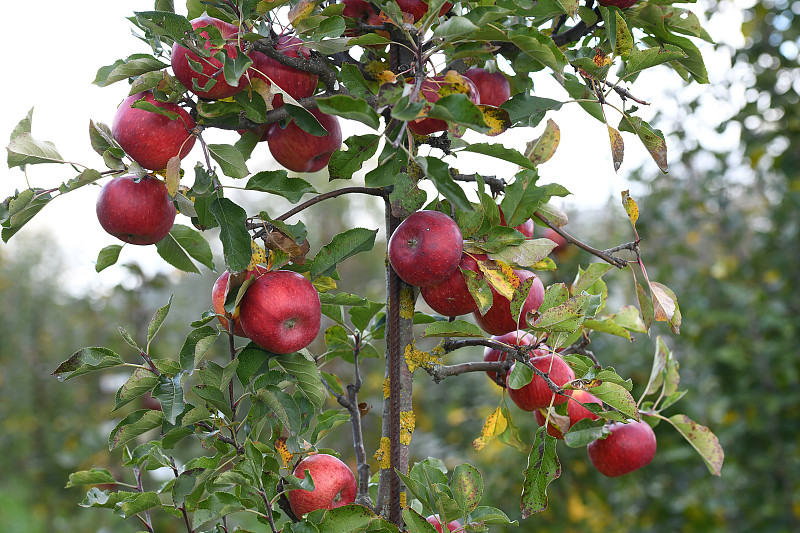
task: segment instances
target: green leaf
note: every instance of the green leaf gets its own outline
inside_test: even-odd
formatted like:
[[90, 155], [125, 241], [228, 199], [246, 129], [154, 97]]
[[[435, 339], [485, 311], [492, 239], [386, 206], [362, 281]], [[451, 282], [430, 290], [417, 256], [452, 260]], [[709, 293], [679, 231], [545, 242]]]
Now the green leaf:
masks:
[[488, 133], [492, 128], [486, 124], [483, 111], [464, 93], [454, 93], [442, 97], [434, 103], [431, 104], [431, 108], [427, 111], [427, 116], [438, 119], [444, 120], [451, 124], [461, 125], [472, 129], [481, 133]]
[[167, 303], [156, 311], [150, 322], [148, 327], [147, 344], [148, 346], [159, 330], [167, 316], [171, 306], [173, 296], [171, 295]]
[[[357, 66], [349, 63], [344, 63], [341, 68], [341, 80], [343, 84], [354, 97], [358, 98], [362, 98], [372, 94], [369, 84]], [[354, 40], [363, 39], [372, 39], [376, 38], [388, 42], [389, 40], [374, 33], [369, 33], [349, 41], [351, 44]], [[372, 43], [375, 44], [382, 44], [380, 43]]]
[[429, 156], [427, 157], [418, 157], [415, 159], [426, 176], [432, 181], [436, 188], [443, 196], [449, 200], [456, 209], [464, 211], [468, 211], [474, 208], [466, 196], [464, 191], [452, 178], [448, 164], [436, 157]]
[[564, 436], [565, 444], [570, 447], [575, 448], [585, 446], [594, 441], [602, 437], [609, 432], [606, 427], [604, 419], [593, 420], [586, 418], [579, 421], [569, 429], [569, 430]]
[[369, 159], [376, 153], [378, 147], [380, 136], [370, 134], [359, 136], [351, 136], [345, 140], [347, 150], [336, 150], [332, 155], [328, 164], [330, 180], [339, 179], [351, 179], [354, 173], [363, 169], [365, 162]]
[[433, 38], [440, 38], [447, 42], [451, 41], [458, 37], [464, 36], [472, 33], [478, 30], [478, 28], [472, 21], [465, 17], [461, 16], [454, 16], [437, 26], [433, 33]]
[[200, 502], [199, 503], [193, 517], [192, 524], [193, 529], [197, 529], [203, 524], [210, 521], [220, 519], [227, 515], [244, 508], [243, 503], [235, 495], [224, 492], [214, 492]]
[[53, 199], [50, 193], [39, 190], [27, 189], [8, 198], [0, 205], [0, 219], [2, 219], [2, 238], [6, 242]]
[[346, 259], [359, 253], [369, 251], [373, 248], [377, 231], [360, 228], [352, 228], [333, 237], [330, 243], [322, 247], [314, 259], [310, 272], [312, 281], [322, 275], [332, 275], [337, 265]]
[[201, 468], [193, 468], [181, 472], [176, 478], [172, 488], [172, 498], [176, 506], [180, 506], [185, 502], [187, 497], [192, 493], [197, 483], [199, 475], [205, 470]]
[[638, 420], [640, 419], [638, 410], [635, 401], [628, 390], [624, 387], [616, 383], [606, 381], [595, 387], [592, 387], [589, 391], [596, 397], [615, 409], [621, 412], [631, 418]]
[[425, 191], [419, 188], [417, 181], [411, 178], [405, 173], [398, 173], [392, 177], [394, 184], [394, 188], [389, 196], [392, 214], [396, 217], [403, 218], [420, 209], [427, 201], [427, 195]]
[[483, 338], [485, 334], [479, 327], [472, 323], [462, 320], [456, 320], [452, 321], [438, 321], [431, 324], [426, 328], [422, 336], [425, 337], [462, 337]]
[[317, 409], [321, 409], [327, 396], [324, 386], [322, 384], [320, 372], [315, 362], [306, 357], [301, 353], [293, 353], [275, 356], [274, 360], [279, 367], [296, 378], [297, 382], [297, 386], [303, 394]]
[[508, 376], [508, 380], [507, 384], [509, 388], [516, 390], [520, 389], [530, 383], [534, 377], [535, 374], [531, 368], [524, 364], [514, 364]]
[[563, 102], [547, 98], [538, 97], [525, 93], [518, 93], [500, 106], [507, 111], [514, 126], [536, 127], [545, 116], [547, 112], [551, 110], [556, 111], [562, 107]]
[[517, 521], [511, 521], [505, 513], [501, 510], [493, 507], [483, 506], [478, 506], [470, 515], [472, 521], [482, 523], [485, 525], [518, 525]]
[[143, 492], [136, 494], [130, 498], [120, 502], [115, 506], [114, 513], [123, 518], [129, 518], [147, 510], [161, 506], [160, 498], [156, 492]]
[[344, 533], [359, 533], [365, 531], [375, 531], [370, 525], [384, 521], [370, 509], [361, 505], [353, 504], [349, 504], [334, 509], [330, 509], [325, 512], [320, 528], [321, 533], [329, 532]]
[[58, 152], [54, 144], [48, 141], [40, 141], [36, 139], [29, 133], [25, 132], [19, 134], [11, 140], [7, 148], [8, 156], [7, 160], [9, 168], [20, 167], [31, 164], [58, 163], [67, 163]]
[[572, 297], [562, 304], [548, 309], [539, 315], [535, 323], [536, 329], [566, 332], [573, 332], [579, 327], [587, 317], [592, 317], [603, 300], [599, 295], [584, 294]]
[[403, 520], [405, 523], [409, 533], [437, 533], [435, 527], [426, 520], [426, 518], [421, 515], [411, 507], [405, 507], [402, 511]]
[[193, 386], [192, 391], [203, 400], [221, 412], [227, 417], [230, 418], [232, 414], [230, 403], [219, 388], [203, 384]]
[[240, 179], [248, 176], [250, 172], [247, 167], [242, 153], [234, 146], [225, 144], [209, 144], [208, 149], [211, 156], [220, 166], [223, 174], [230, 177]]
[[568, 62], [567, 58], [564, 54], [555, 44], [550, 36], [543, 33], [533, 27], [521, 28], [510, 31], [508, 35], [512, 43], [534, 60], [543, 66], [548, 67], [557, 72], [561, 72]]
[[[208, 242], [201, 233], [190, 227], [178, 224], [174, 224], [169, 233], [169, 237], [184, 251], [192, 258], [211, 270], [214, 270], [213, 255], [211, 248]], [[159, 244], [157, 242], [157, 249]]]
[[654, 316], [654, 311], [652, 299], [647, 294], [642, 286], [637, 281], [636, 285], [638, 301], [639, 303], [641, 316], [646, 330], [649, 330]]
[[123, 358], [111, 350], [103, 347], [87, 347], [79, 350], [57, 368], [52, 374], [56, 376], [59, 380], [63, 381], [98, 370], [112, 367], [124, 364]]
[[474, 466], [464, 463], [456, 466], [451, 477], [449, 486], [456, 502], [461, 510], [463, 514], [470, 514], [478, 505], [482, 497], [484, 489], [483, 481], [480, 473]]
[[355, 328], [361, 331], [366, 330], [370, 322], [375, 316], [380, 311], [385, 307], [384, 303], [367, 301], [363, 306], [353, 306], [348, 312], [352, 323]]
[[101, 250], [98, 255], [95, 268], [96, 272], [100, 272], [106, 268], [116, 263], [119, 257], [123, 245], [109, 245]]
[[543, 238], [541, 239], [527, 239], [518, 245], [508, 246], [496, 252], [488, 253], [491, 259], [502, 261], [511, 266], [528, 267], [532, 267], [538, 264], [547, 257], [556, 246], [555, 242]]
[[181, 349], [179, 356], [182, 370], [191, 375], [202, 359], [205, 354], [216, 341], [219, 336], [219, 329], [206, 325], [191, 331], [187, 336]]
[[720, 476], [722, 467], [724, 460], [724, 452], [716, 436], [706, 427], [698, 424], [685, 415], [681, 414], [677, 414], [667, 419], [695, 449], [701, 456], [705, 462], [709, 470], [713, 475]]
[[224, 78], [227, 84], [233, 87], [238, 86], [241, 78], [253, 64], [252, 59], [237, 47], [235, 57], [231, 58], [227, 53], [220, 53], [223, 57], [223, 72]]
[[181, 372], [172, 377], [162, 374], [158, 378], [158, 383], [153, 392], [153, 397], [159, 400], [165, 420], [170, 424], [174, 425], [178, 416], [183, 412], [185, 407], [182, 383], [183, 372]]
[[163, 415], [161, 411], [145, 409], [132, 412], [116, 425], [109, 435], [109, 450], [113, 450], [119, 446], [154, 428], [158, 427], [163, 422]]
[[500, 208], [505, 216], [507, 227], [514, 227], [524, 223], [531, 218], [538, 205], [546, 197], [546, 190], [542, 187], [535, 186], [539, 174], [534, 170], [524, 170], [516, 175], [514, 181], [506, 187], [504, 197], [500, 204]]
[[380, 128], [380, 117], [374, 109], [363, 99], [358, 99], [348, 95], [332, 95], [334, 96], [316, 99], [319, 110], [326, 114], [339, 116], [348, 119], [358, 121], [376, 130]]
[[640, 50], [635, 48], [631, 51], [630, 56], [625, 64], [625, 68], [621, 77], [625, 78], [636, 74], [644, 70], [660, 64], [687, 57], [687, 55], [679, 48], [673, 45], [665, 44], [666, 45]]
[[116, 479], [114, 477], [108, 470], [99, 468], [91, 468], [93, 469], [74, 472], [69, 475], [69, 480], [65, 487], [68, 488], [84, 485], [92, 485], [99, 484], [116, 483]]
[[130, 377], [118, 390], [116, 394], [115, 405], [112, 412], [150, 391], [159, 383], [159, 378], [155, 373], [146, 368], [136, 368]]
[[506, 147], [502, 144], [482, 143], [475, 143], [466, 146], [458, 152], [468, 152], [482, 154], [516, 164], [522, 167], [533, 170], [535, 167], [528, 158], [515, 149]]
[[104, 87], [119, 81], [144, 74], [148, 72], [160, 70], [165, 68], [169, 65], [162, 62], [149, 54], [134, 54], [123, 60], [118, 60], [112, 64], [99, 69], [95, 79], [92, 83], [100, 87]]
[[251, 245], [251, 238], [246, 226], [247, 216], [245, 210], [227, 198], [216, 197], [208, 207], [220, 226], [220, 241], [222, 242], [225, 259], [226, 269], [232, 272], [239, 272], [245, 270], [250, 263], [252, 254]]
[[171, 38], [176, 41], [182, 41], [189, 33], [193, 32], [192, 26], [187, 18], [167, 11], [145, 11], [134, 13], [137, 22], [144, 27], [149, 29], [158, 35], [163, 35]]
[[625, 115], [619, 125], [619, 130], [625, 132], [631, 132], [636, 134], [640, 139], [661, 171], [666, 174], [668, 172], [667, 153], [667, 145], [663, 134], [660, 130], [654, 129], [646, 122], [639, 117]]
[[295, 433], [300, 430], [301, 420], [301, 411], [292, 397], [275, 386], [266, 386], [257, 390], [256, 395], [258, 399], [265, 403], [282, 424], [286, 430]]
[[612, 265], [605, 263], [591, 263], [584, 272], [580, 267], [577, 276], [571, 287], [571, 294], [580, 294], [589, 288], [606, 273], [612, 269]]
[[650, 376], [646, 387], [643, 396], [646, 396], [658, 392], [664, 382], [668, 361], [672, 359], [672, 355], [669, 349], [664, 342], [661, 336], [657, 336], [656, 347]]
[[249, 179], [245, 188], [248, 190], [255, 190], [278, 195], [284, 197], [292, 203], [297, 203], [305, 194], [310, 193], [317, 194], [316, 189], [308, 182], [301, 178], [294, 177], [290, 178], [286, 170], [277, 170], [258, 172]]
[[134, 497], [137, 493], [126, 492], [124, 491], [110, 492], [106, 490], [101, 490], [97, 488], [92, 488], [87, 493], [85, 499], [77, 505], [86, 508], [102, 508], [113, 509], [118, 503]]
[[321, 124], [315, 116], [306, 109], [302, 107], [285, 103], [284, 107], [297, 125], [299, 127], [304, 131], [314, 136], [323, 137], [328, 135], [329, 133]]
[[536, 435], [524, 474], [523, 491], [520, 499], [522, 519], [526, 519], [535, 513], [543, 511], [547, 508], [547, 486], [561, 475], [561, 466], [556, 453], [556, 439], [547, 434], [544, 425], [537, 430]]
[[[620, 12], [615, 10], [614, 14], [616, 23], [614, 32], [615, 34], [615, 39], [612, 45], [614, 54], [625, 57], [631, 54], [631, 58], [637, 51], [637, 50], [633, 48], [633, 38], [627, 25], [625, 19]], [[633, 54], [631, 53], [633, 49]]]

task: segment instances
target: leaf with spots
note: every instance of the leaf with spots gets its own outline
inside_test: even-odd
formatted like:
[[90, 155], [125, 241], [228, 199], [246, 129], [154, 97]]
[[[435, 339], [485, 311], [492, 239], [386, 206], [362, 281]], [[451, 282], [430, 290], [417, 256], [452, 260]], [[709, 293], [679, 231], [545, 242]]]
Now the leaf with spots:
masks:
[[713, 475], [720, 476], [722, 467], [724, 460], [724, 451], [721, 446], [717, 437], [706, 427], [698, 424], [685, 415], [681, 414], [677, 414], [665, 419], [677, 429], [681, 434], [694, 448], [701, 456], [705, 462], [709, 470]]
[[524, 474], [523, 491], [520, 499], [522, 518], [527, 518], [533, 514], [543, 511], [547, 508], [547, 496], [546, 491], [549, 484], [561, 475], [561, 466], [556, 451], [556, 439], [547, 434], [544, 425], [537, 430], [535, 440], [528, 458], [528, 463]]
[[463, 514], [468, 514], [474, 510], [480, 502], [484, 490], [483, 481], [480, 473], [474, 466], [464, 463], [459, 465], [454, 469], [449, 485], [455, 501]]

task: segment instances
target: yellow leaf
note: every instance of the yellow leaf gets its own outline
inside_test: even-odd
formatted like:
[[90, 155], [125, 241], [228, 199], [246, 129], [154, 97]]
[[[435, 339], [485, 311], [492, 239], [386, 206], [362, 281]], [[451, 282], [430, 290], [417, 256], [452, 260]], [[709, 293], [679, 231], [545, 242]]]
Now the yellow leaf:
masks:
[[174, 198], [176, 195], [178, 190], [180, 178], [180, 156], [173, 156], [168, 161], [166, 169], [166, 183], [169, 195]]
[[488, 416], [484, 425], [481, 431], [481, 436], [473, 441], [473, 447], [479, 451], [487, 444], [490, 439], [496, 437], [501, 434], [506, 430], [508, 424], [506, 419], [503, 415], [500, 406], [493, 413]]
[[621, 134], [614, 128], [610, 126], [607, 126], [608, 128], [612, 158], [615, 170], [618, 171], [622, 163], [624, 154], [624, 143]]
[[548, 120], [545, 130], [539, 138], [526, 144], [525, 155], [535, 166], [546, 162], [553, 156], [560, 142], [560, 127], [551, 119]]
[[634, 228], [637, 220], [638, 220], [639, 212], [638, 207], [636, 203], [630, 195], [628, 190], [626, 190], [621, 192], [622, 198], [622, 203], [625, 210]]
[[332, 277], [326, 276], [321, 276], [312, 281], [313, 286], [318, 292], [323, 293], [337, 288], [336, 281]]
[[292, 459], [293, 455], [286, 445], [286, 437], [281, 437], [275, 440], [275, 448], [279, 455], [283, 464], [283, 466], [288, 468], [292, 463]]
[[446, 96], [452, 94], [467, 94], [470, 92], [470, 88], [465, 81], [465, 78], [460, 74], [454, 70], [450, 70], [445, 75], [443, 79], [444, 83], [440, 85], [438, 92], [440, 96]]
[[497, 107], [486, 105], [479, 105], [483, 115], [484, 122], [492, 129], [484, 134], [492, 137], [498, 135], [508, 130], [511, 126], [511, 120], [507, 111]]
[[502, 261], [486, 260], [479, 260], [477, 263], [487, 282], [502, 296], [506, 298], [510, 301], [516, 289], [520, 284], [520, 280], [513, 271], [511, 267]]
[[266, 250], [255, 242], [251, 240], [251, 261], [245, 270], [250, 271], [255, 269], [257, 265], [262, 264], [267, 264], [267, 259]]
[[311, 14], [316, 6], [316, 0], [300, 0], [296, 5], [291, 8], [288, 14], [289, 21], [294, 25], [311, 15]]

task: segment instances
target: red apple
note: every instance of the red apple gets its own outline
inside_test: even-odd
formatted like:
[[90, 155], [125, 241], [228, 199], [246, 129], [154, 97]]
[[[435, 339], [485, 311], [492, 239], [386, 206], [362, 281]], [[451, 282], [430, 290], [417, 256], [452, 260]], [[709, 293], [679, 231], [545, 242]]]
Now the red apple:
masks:
[[440, 283], [422, 286], [420, 290], [420, 294], [428, 305], [435, 311], [445, 316], [458, 316], [476, 311], [478, 307], [472, 295], [469, 291], [464, 275], [462, 271], [469, 270], [476, 273], [480, 277], [484, 277], [475, 259], [485, 259], [486, 255], [478, 255], [474, 257], [463, 252], [459, 266], [450, 276]]
[[[215, 312], [220, 323], [227, 332], [229, 327], [228, 320], [225, 316], [226, 311], [224, 306], [228, 291], [228, 281], [230, 277], [230, 271], [225, 271], [215, 282], [212, 289], [212, 305]], [[238, 318], [240, 310], [238, 306], [233, 312], [231, 330], [232, 334], [242, 337], [246, 337]], [[247, 272], [243, 281], [248, 279], [257, 274], [262, 274], [267, 271], [257, 266], [256, 268]], [[238, 287], [234, 290], [239, 291]]]
[[[554, 423], [554, 418], [561, 416], [554, 413], [550, 414], [550, 419], [547, 426], [547, 433], [556, 439], [563, 440], [564, 436], [559, 426]], [[534, 411], [534, 417], [537, 423], [540, 427], [546, 422], [546, 409], [538, 409]], [[562, 417], [560, 418], [564, 419], [567, 417]]]
[[[173, 72], [180, 82], [196, 95], [208, 99], [219, 99], [232, 96], [241, 91], [245, 86], [243, 74], [235, 85], [229, 84], [224, 77], [222, 61], [212, 56], [208, 57], [202, 57], [176, 42], [173, 46], [171, 54], [171, 64]], [[203, 44], [203, 48], [214, 53], [222, 52], [232, 59], [239, 53], [235, 37], [238, 32], [238, 26], [207, 16], [202, 16], [191, 21], [192, 29], [197, 29], [212, 26], [218, 29], [225, 44], [213, 43], [209, 40]], [[196, 71], [192, 66], [191, 62], [201, 63], [203, 72]], [[197, 33], [206, 39], [210, 38], [209, 31], [205, 30]], [[209, 86], [212, 79], [214, 83]]]
[[611, 432], [606, 438], [596, 440], [588, 445], [587, 449], [590, 460], [597, 470], [604, 475], [610, 477], [617, 477], [629, 473], [645, 466], [651, 462], [656, 452], [657, 443], [653, 429], [644, 421], [626, 423], [611, 422], [607, 425]]
[[564, 237], [551, 228], [548, 228], [545, 232], [543, 236], [548, 239], [556, 243], [556, 247], [550, 253], [558, 255], [564, 252], [568, 248], [569, 244]]
[[[568, 427], [572, 427], [579, 421], [586, 418], [593, 420], [600, 418], [581, 404], [594, 403], [602, 406], [602, 402], [590, 393], [584, 390], [577, 389], [572, 391], [570, 400], [567, 405]], [[550, 435], [558, 439], [563, 439], [564, 437], [560, 429], [553, 424], [549, 422], [547, 430]], [[535, 419], [540, 426], [544, 424], [545, 420], [545, 414], [541, 409], [534, 412]]]
[[[517, 346], [526, 346], [531, 344], [536, 338], [530, 333], [521, 330], [517, 330], [498, 336], [492, 336], [491, 339], [508, 345]], [[502, 350], [486, 347], [484, 350], [484, 361], [505, 361], [508, 353]], [[505, 372], [501, 373], [498, 380], [498, 373], [493, 371], [485, 371], [492, 381], [504, 387], [506, 374]], [[539, 355], [546, 355], [546, 350], [539, 353], [537, 349], [533, 351]]]
[[510, 84], [505, 76], [500, 71], [490, 72], [482, 68], [473, 67], [465, 71], [464, 76], [473, 81], [479, 92], [481, 105], [482, 104], [498, 107], [510, 98]]
[[[519, 389], [513, 389], [507, 384], [514, 367], [519, 362], [514, 362], [506, 378], [506, 383], [509, 395], [516, 405], [526, 411], [533, 411], [550, 406], [552, 400], [552, 405], [559, 405], [569, 400], [569, 390], [566, 395], [557, 394], [551, 390], [543, 378], [535, 373], [531, 382]], [[549, 377], [556, 385], [562, 386], [575, 378], [574, 372], [559, 356], [552, 354], [541, 356], [531, 356], [530, 361], [534, 367], [545, 373], [549, 373]]]
[[622, 9], [627, 8], [632, 6], [638, 2], [638, 0], [599, 0], [599, 4], [604, 7], [613, 6], [617, 7]]
[[[428, 12], [429, 8], [428, 2], [421, 0], [396, 0], [402, 12], [411, 14], [414, 19], [414, 23], [418, 21]], [[447, 1], [442, 7], [438, 16], [442, 16], [452, 8], [453, 4]]]
[[[517, 226], [514, 227], [519, 231], [528, 239], [532, 239], [534, 234], [535, 224], [532, 218], [528, 220]], [[507, 225], [503, 211], [500, 209], [500, 223], [503, 227]]]
[[239, 322], [245, 335], [264, 349], [279, 354], [291, 353], [306, 347], [312, 342], [319, 332], [321, 320], [321, 305], [318, 293], [310, 281], [301, 275], [290, 271], [279, 270], [267, 272], [258, 276], [249, 286], [240, 302]]
[[369, 3], [364, 0], [344, 0], [344, 9], [342, 13], [343, 16], [355, 18], [364, 18], [368, 17], [370, 13], [374, 13]]
[[329, 133], [328, 135], [319, 137], [304, 131], [293, 121], [284, 128], [280, 127], [279, 123], [273, 123], [267, 131], [267, 139], [269, 150], [277, 162], [289, 170], [297, 172], [316, 172], [326, 167], [333, 152], [341, 147], [342, 141], [342, 135], [337, 116], [325, 114], [314, 108], [311, 112]]
[[[120, 105], [115, 114], [112, 124], [112, 135], [127, 154], [142, 167], [149, 170], [164, 170], [172, 157], [178, 156], [182, 159], [189, 153], [195, 141], [192, 131], [196, 124], [194, 119], [182, 108], [175, 104], [156, 101], [151, 91], [130, 95]], [[148, 103], [177, 115], [176, 119], [158, 113], [131, 107], [133, 103], [143, 99]]]
[[479, 326], [485, 331], [493, 335], [501, 335], [519, 329], [527, 329], [526, 317], [527, 313], [538, 309], [544, 301], [544, 288], [540, 279], [534, 273], [524, 270], [514, 270], [521, 283], [531, 277], [535, 278], [527, 297], [523, 304], [519, 321], [515, 321], [511, 314], [510, 301], [500, 294], [490, 285], [493, 299], [493, 303], [489, 310], [483, 315], [476, 311], [473, 316]]
[[[313, 95], [316, 91], [318, 80], [318, 75], [281, 64], [260, 51], [255, 51], [250, 55], [254, 62], [251, 68], [251, 79], [260, 79], [270, 85], [270, 79], [295, 99], [305, 98]], [[278, 38], [275, 48], [285, 56], [296, 58], [302, 56], [306, 58], [310, 58], [310, 50], [303, 45], [303, 41], [295, 37], [285, 35]], [[272, 103], [273, 109], [283, 105], [282, 95], [273, 95]]]
[[388, 255], [390, 263], [399, 277], [408, 284], [416, 286], [430, 285], [444, 282], [459, 267], [463, 249], [463, 239], [460, 229], [454, 220], [445, 214], [437, 211], [417, 211], [402, 221], [392, 234], [388, 244]]
[[[442, 533], [442, 526], [438, 515], [431, 515], [426, 518], [428, 523], [432, 524], [438, 533]], [[458, 530], [461, 526], [460, 522], [455, 520], [448, 523], [447, 526], [448, 530], [451, 532]]]
[[314, 483], [314, 491], [309, 491], [298, 489], [288, 491], [287, 496], [292, 511], [299, 518], [306, 514], [319, 509], [334, 509], [354, 502], [357, 495], [357, 486], [355, 476], [347, 465], [339, 459], [331, 455], [325, 454], [315, 454], [307, 457], [297, 464], [292, 475], [298, 478], [305, 479], [305, 471], [308, 470]]
[[[414, 133], [421, 135], [428, 135], [435, 132], [447, 130], [448, 126], [446, 121], [440, 119], [430, 118], [423, 118], [408, 122], [408, 129]], [[438, 101], [440, 97], [439, 89], [449, 85], [444, 76], [434, 76], [434, 77], [423, 80], [420, 90], [422, 98], [431, 103]], [[463, 78], [465, 84], [467, 88], [467, 95], [471, 101], [476, 104], [480, 104], [480, 98], [478, 90], [474, 83], [468, 78]]]
[[161, 181], [152, 177], [120, 176], [103, 185], [96, 203], [96, 211], [99, 222], [105, 231], [125, 242], [138, 245], [154, 244], [164, 238], [172, 228], [176, 214], [176, 209], [168, 193], [166, 185]]

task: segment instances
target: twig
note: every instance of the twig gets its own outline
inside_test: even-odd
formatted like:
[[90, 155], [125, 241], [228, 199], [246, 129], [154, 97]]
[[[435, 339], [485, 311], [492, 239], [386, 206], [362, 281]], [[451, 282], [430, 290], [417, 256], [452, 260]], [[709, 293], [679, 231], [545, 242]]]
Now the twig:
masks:
[[[268, 39], [262, 39], [253, 43], [253, 48], [257, 51], [263, 53], [283, 65], [318, 75], [328, 91], [336, 92], [338, 84], [335, 73], [329, 67], [323, 56], [312, 50], [311, 59], [306, 59], [301, 52], [297, 57], [292, 57], [284, 54], [275, 48], [274, 44]], [[338, 87], [341, 92], [348, 91], [343, 87]]]
[[629, 265], [626, 260], [616, 257], [605, 252], [592, 247], [570, 235], [552, 222], [539, 212], [537, 210], [533, 215], [556, 232], [568, 242], [584, 250], [614, 266], [620, 269], [624, 268]]
[[[136, 478], [137, 488], [140, 493], [144, 493], [142, 478], [142, 473], [140, 467], [133, 467], [133, 472]], [[147, 529], [149, 533], [154, 533], [154, 531], [150, 515], [149, 510], [144, 510], [144, 517], [139, 517]]]
[[323, 193], [304, 202], [286, 212], [275, 219], [279, 221], [284, 221], [294, 215], [319, 202], [346, 194], [350, 194], [357, 193], [381, 197], [388, 198], [387, 192], [382, 188], [372, 188], [355, 186], [357, 187], [347, 187]]
[[[233, 438], [226, 437], [220, 433], [217, 434], [217, 439], [223, 442], [232, 446], [236, 449], [237, 453], [241, 455], [245, 453], [245, 449], [243, 445], [238, 444]], [[196, 426], [199, 426], [209, 432], [218, 431], [205, 421], [194, 422]]]
[[[492, 194], [496, 195], [502, 193], [507, 185], [506, 181], [504, 179], [493, 176], [486, 176], [480, 175], [481, 179], [490, 187]], [[469, 182], [476, 182], [478, 174], [461, 174], [452, 169], [450, 169], [451, 176], [454, 181]]]
[[650, 105], [650, 103], [646, 101], [640, 99], [631, 94], [628, 90], [621, 86], [610, 82], [606, 80], [602, 80], [605, 85], [612, 88], [623, 100], [628, 99], [632, 100], [642, 105]]

